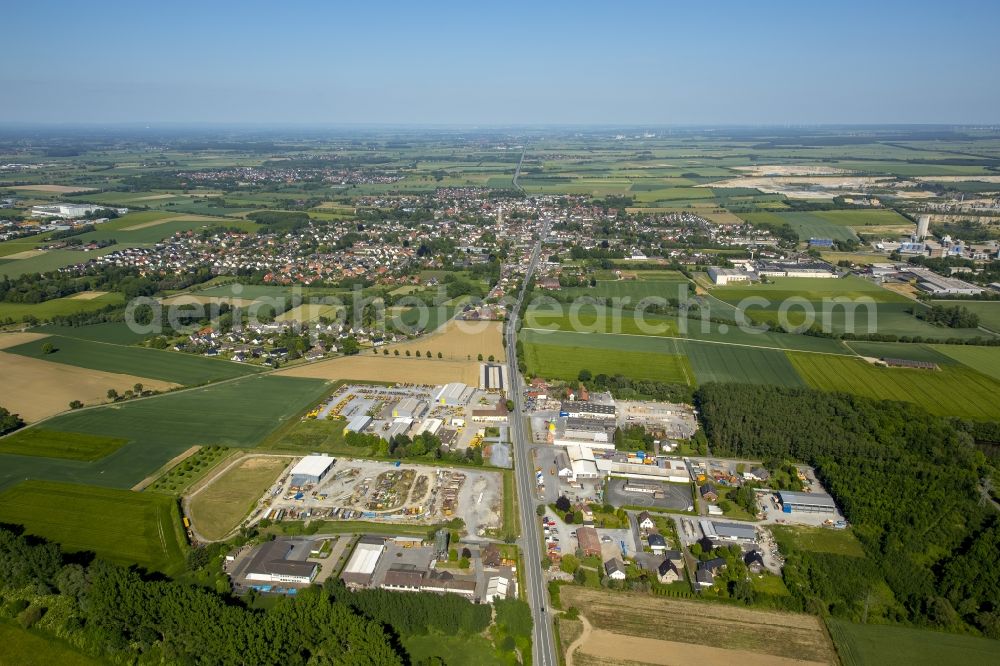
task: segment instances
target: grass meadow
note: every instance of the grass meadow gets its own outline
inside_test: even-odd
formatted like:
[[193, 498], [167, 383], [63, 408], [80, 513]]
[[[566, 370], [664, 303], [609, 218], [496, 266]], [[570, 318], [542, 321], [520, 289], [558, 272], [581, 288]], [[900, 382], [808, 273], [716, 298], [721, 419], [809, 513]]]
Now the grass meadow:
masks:
[[22, 456], [35, 456], [84, 461], [98, 460], [112, 453], [127, 443], [125, 439], [69, 432], [63, 432], [34, 428], [16, 432], [0, 440], [0, 454], [10, 454]]
[[871, 664], [883, 666], [911, 666], [915, 664], [995, 664], [999, 655], [997, 641], [978, 637], [944, 633], [931, 630], [898, 626], [854, 624], [834, 618], [828, 618], [827, 623], [839, 657], [843, 666], [861, 666]]
[[26, 481], [0, 493], [0, 522], [23, 525], [27, 533], [58, 542], [67, 551], [91, 551], [102, 557], [124, 564], [135, 564], [153, 570], [169, 573], [178, 572], [184, 566], [186, 545], [180, 529], [179, 511], [174, 499], [161, 495], [43, 481]]

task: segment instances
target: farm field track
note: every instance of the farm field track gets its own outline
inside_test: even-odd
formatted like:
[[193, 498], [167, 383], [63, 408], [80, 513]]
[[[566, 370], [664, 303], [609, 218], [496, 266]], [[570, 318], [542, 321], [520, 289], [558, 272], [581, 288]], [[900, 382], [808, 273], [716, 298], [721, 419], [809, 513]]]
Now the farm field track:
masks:
[[[639, 594], [593, 590], [578, 586], [564, 586], [560, 593], [563, 606], [579, 608], [592, 628], [589, 637], [585, 627], [583, 641], [576, 654], [591, 655], [604, 659], [625, 658], [648, 664], [760, 664], [837, 664], [837, 658], [818, 619], [808, 615], [755, 610], [730, 605], [678, 600]], [[688, 650], [683, 655], [673, 652], [671, 648]]]
[[391, 356], [397, 348], [402, 355], [408, 350], [414, 353], [419, 350], [423, 355], [429, 350], [436, 361], [439, 351], [445, 359], [465, 361], [477, 359], [480, 353], [485, 360], [492, 355], [498, 361], [505, 361], [505, 353], [502, 342], [502, 322], [456, 320], [452, 319], [431, 333], [411, 341], [386, 346]]
[[16, 432], [0, 439], [0, 453], [88, 461], [97, 460], [111, 454], [125, 444], [127, 440], [80, 433], [61, 432], [34, 428]]
[[319, 401], [329, 388], [325, 381], [267, 375], [254, 375], [219, 384], [142, 399], [65, 413], [35, 427], [45, 430], [88, 434], [125, 439], [129, 442], [110, 455], [87, 464], [75, 461], [0, 454], [0, 489], [27, 477], [94, 484], [107, 487], [130, 488], [155, 472], [176, 456], [194, 445], [215, 445], [239, 448], [254, 448], [280, 425]]
[[181, 214], [183, 215], [170, 216], [159, 219], [140, 222], [121, 228], [122, 231], [128, 232], [140, 230], [161, 225], [170, 222], [218, 222], [222, 225], [228, 221], [224, 219], [212, 216], [189, 214]]
[[926, 629], [918, 629], [900, 626], [854, 624], [830, 617], [827, 624], [843, 666], [866, 666], [873, 663], [882, 666], [910, 666], [917, 664], [997, 664], [997, 641], [986, 638], [945, 633]]
[[1000, 380], [1000, 347], [992, 347], [965, 345], [930, 345], [930, 349], [938, 353], [995, 379]]
[[[966, 348], [962, 345], [940, 345], [940, 350], [931, 345], [907, 343], [898, 343], [855, 341], [845, 341], [845, 346], [861, 356], [880, 359], [885, 358], [904, 359], [918, 361], [924, 361], [946, 365], [958, 365], [962, 363], [955, 358], [948, 355], [946, 350], [950, 347]], [[978, 347], [968, 347], [972, 349], [994, 349], [996, 357], [1000, 359], [1000, 348]]]
[[135, 493], [128, 491], [43, 481], [26, 481], [0, 493], [0, 522], [24, 525], [26, 532], [58, 542], [68, 551], [93, 551], [98, 555], [123, 564], [136, 564], [150, 569], [171, 573], [183, 568], [185, 545], [179, 531], [179, 517], [176, 504], [172, 498], [160, 495]]
[[222, 539], [240, 524], [265, 492], [292, 462], [292, 458], [275, 456], [248, 456], [225, 469], [217, 476], [210, 479], [192, 494], [188, 502], [189, 515], [198, 533], [208, 539]]
[[943, 365], [940, 370], [928, 370], [901, 368], [879, 368], [863, 360], [821, 355], [810, 355], [787, 352], [792, 364], [810, 387], [821, 390], [851, 393], [875, 399], [914, 402], [932, 413], [944, 416], [957, 416], [983, 420], [1000, 418], [1000, 403], [995, 399], [1000, 393], [1000, 382], [992, 378], [968, 368]]
[[461, 382], [478, 387], [479, 377], [479, 363], [474, 355], [472, 361], [465, 360], [412, 358], [377, 355], [369, 353], [326, 360], [277, 371], [272, 376], [321, 379], [330, 381], [346, 379], [368, 381], [413, 383], [424, 384], [440, 384], [452, 382]]
[[[178, 352], [139, 347], [115, 345], [90, 340], [53, 335], [46, 339], [8, 348], [6, 352], [57, 363], [109, 372], [126, 373], [179, 384], [198, 384], [254, 374], [257, 370], [250, 366]], [[46, 343], [51, 343], [57, 350], [46, 355], [41, 347]]]
[[[66, 365], [45, 360], [2, 351], [0, 355], [0, 366], [2, 373], [0, 384], [0, 404], [15, 413], [19, 413], [26, 422], [34, 422], [67, 410], [71, 401], [78, 400], [86, 404], [104, 403], [107, 399], [107, 391], [112, 388], [121, 393], [139, 383], [150, 390], [168, 390], [178, 385], [173, 383], [136, 375]], [[27, 344], [36, 345], [41, 343], [33, 342]]]

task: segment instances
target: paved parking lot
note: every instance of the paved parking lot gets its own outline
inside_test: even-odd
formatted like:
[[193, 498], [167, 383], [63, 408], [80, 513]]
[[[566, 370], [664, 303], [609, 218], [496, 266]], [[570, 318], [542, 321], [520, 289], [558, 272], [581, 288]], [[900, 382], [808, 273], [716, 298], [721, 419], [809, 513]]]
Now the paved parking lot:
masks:
[[[608, 502], [615, 506], [632, 506], [655, 507], [678, 510], [687, 510], [692, 503], [691, 488], [689, 484], [669, 483], [654, 484], [662, 489], [663, 497], [654, 497], [653, 493], [637, 492], [632, 492], [625, 490], [628, 480], [619, 478], [612, 478], [608, 485]], [[653, 486], [654, 482], [643, 481], [642, 484]]]

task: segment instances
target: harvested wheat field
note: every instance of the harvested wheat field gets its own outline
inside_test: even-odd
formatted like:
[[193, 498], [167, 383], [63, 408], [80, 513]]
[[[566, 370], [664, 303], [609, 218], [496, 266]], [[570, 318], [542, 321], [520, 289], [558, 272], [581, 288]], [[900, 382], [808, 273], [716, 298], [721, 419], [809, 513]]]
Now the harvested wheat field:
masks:
[[408, 342], [389, 345], [390, 354], [397, 349], [403, 354], [408, 350], [412, 353], [419, 351], [423, 354], [430, 351], [434, 357], [440, 352], [444, 359], [465, 360], [476, 360], [480, 353], [485, 359], [492, 355], [499, 361], [503, 361], [505, 357], [502, 341], [502, 322], [454, 320], [454, 318], [430, 334]]
[[301, 304], [286, 311], [276, 317], [276, 321], [287, 321], [310, 322], [318, 319], [324, 317], [334, 318], [342, 306], [321, 304]]
[[[20, 414], [25, 421], [33, 422], [67, 410], [71, 401], [78, 400], [86, 404], [95, 404], [107, 401], [107, 391], [112, 388], [121, 393], [139, 383], [148, 389], [165, 390], [179, 386], [173, 383], [124, 374], [106, 372], [46, 361], [19, 355], [0, 352], [0, 365], [3, 369], [3, 379], [0, 383], [0, 404], [12, 412]], [[26, 334], [16, 334], [2, 338], [11, 338]]]
[[367, 350], [359, 355], [332, 359], [279, 371], [274, 374], [296, 377], [335, 380], [346, 379], [388, 382], [431, 384], [442, 384], [452, 382], [462, 382], [472, 386], [479, 386], [479, 364], [476, 360], [466, 361], [443, 359], [423, 359], [376, 355]]
[[191, 214], [186, 215], [180, 215], [157, 219], [135, 224], [121, 229], [123, 231], [134, 231], [157, 226], [167, 223], [185, 221], [220, 221], [220, 218], [209, 216]]
[[587, 664], [619, 664], [626, 660], [639, 664], [670, 666], [695, 663], [710, 666], [738, 663], [747, 666], [808, 664], [817, 665], [838, 664], [833, 647], [818, 619], [809, 615], [757, 610], [727, 605], [590, 589], [566, 585], [560, 592], [563, 606], [580, 608], [585, 620], [583, 633], [572, 646], [574, 655], [566, 661], [576, 666]]
[[85, 291], [76, 293], [72, 296], [72, 300], [92, 300], [100, 297], [105, 295], [110, 292], [98, 291]]
[[9, 186], [9, 189], [30, 191], [34, 191], [56, 193], [67, 193], [87, 192], [94, 191], [94, 188], [45, 184], [36, 184], [32, 185], [27, 185]]
[[46, 254], [47, 250], [41, 249], [30, 249], [5, 256], [3, 260], [20, 260], [33, 258], [41, 255]]
[[0, 334], [0, 349], [4, 349], [16, 346], [44, 338], [49, 336], [49, 334], [26, 332], [18, 332], [14, 333], [6, 333]]
[[198, 296], [190, 294], [179, 294], [160, 300], [161, 304], [167, 306], [196, 304], [197, 305], [227, 304], [246, 308], [253, 304], [254, 301], [247, 299], [220, 296]]

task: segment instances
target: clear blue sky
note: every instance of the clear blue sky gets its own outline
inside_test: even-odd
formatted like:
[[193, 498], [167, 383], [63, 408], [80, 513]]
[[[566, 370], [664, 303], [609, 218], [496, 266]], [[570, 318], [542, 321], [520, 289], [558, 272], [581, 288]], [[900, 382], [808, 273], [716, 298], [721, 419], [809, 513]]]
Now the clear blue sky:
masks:
[[341, 124], [346, 123], [457, 124], [1000, 123], [1000, 2], [747, 2], [528, 2], [214, 2], [57, 2], [30, 0], [4, 4], [0, 74], [0, 122], [205, 123]]

